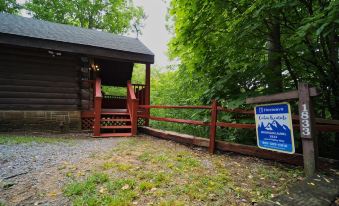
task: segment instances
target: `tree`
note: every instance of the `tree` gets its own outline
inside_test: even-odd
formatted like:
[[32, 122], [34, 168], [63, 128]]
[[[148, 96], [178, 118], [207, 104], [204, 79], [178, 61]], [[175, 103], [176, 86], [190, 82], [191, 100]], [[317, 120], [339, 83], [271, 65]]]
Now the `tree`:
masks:
[[116, 34], [121, 34], [131, 31], [133, 31], [140, 34], [140, 29], [135, 29], [142, 26], [142, 21], [145, 17], [142, 7], [135, 7], [131, 0], [30, 0], [25, 4], [25, 8], [32, 14], [34, 18], [46, 20], [54, 22], [73, 25], [91, 29], [98, 29], [110, 32]]
[[[169, 13], [173, 23], [170, 27], [175, 35], [169, 43], [169, 52], [172, 58], [180, 58], [179, 70], [189, 71], [195, 78], [200, 77], [197, 87], [207, 84], [207, 88], [200, 98], [205, 105], [212, 98], [222, 99], [225, 107], [247, 107], [243, 100], [247, 97], [267, 94], [296, 89], [299, 81], [308, 82], [312, 85], [320, 88], [321, 95], [315, 103], [317, 116], [326, 118], [339, 119], [339, 87], [338, 48], [339, 2], [331, 0], [316, 1], [296, 0], [282, 0], [278, 1], [264, 0], [252, 1], [248, 0], [236, 1], [213, 0], [207, 1], [193, 0], [189, 1], [181, 0], [171, 0]], [[335, 139], [335, 144], [339, 147], [339, 136]], [[330, 145], [335, 138], [326, 138], [331, 141]]]
[[181, 62], [181, 68], [204, 74], [204, 83], [209, 84], [209, 89], [206, 93], [208, 99], [214, 96], [225, 99], [229, 101], [243, 99], [247, 96], [272, 93], [284, 90], [296, 89], [298, 81], [307, 81], [322, 89], [322, 101], [318, 111], [324, 110], [321, 115], [325, 117], [339, 118], [338, 71], [338, 16], [339, 2], [329, 0], [316, 2], [312, 1], [294, 0], [272, 1], [268, 0], [252, 1], [224, 1], [220, 0], [208, 1], [191, 0], [193, 1], [172, 0], [170, 11], [174, 24], [173, 28], [175, 35], [169, 45], [172, 58], [179, 58]]
[[1, 0], [0, 3], [0, 12], [4, 12], [13, 14], [17, 14], [20, 8], [20, 7], [16, 2], [16, 0]]

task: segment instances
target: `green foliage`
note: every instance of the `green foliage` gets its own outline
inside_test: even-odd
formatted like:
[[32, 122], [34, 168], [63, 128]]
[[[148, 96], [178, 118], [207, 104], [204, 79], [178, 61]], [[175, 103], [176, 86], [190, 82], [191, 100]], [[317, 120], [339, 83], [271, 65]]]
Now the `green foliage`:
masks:
[[131, 82], [134, 84], [145, 84], [145, 76], [146, 74], [145, 75], [146, 68], [145, 70], [145, 65], [141, 64], [134, 64], [134, 66], [132, 76]]
[[[307, 82], [319, 88], [322, 95], [314, 102], [317, 116], [325, 118], [339, 119], [339, 109], [338, 25], [338, 15], [339, 5], [338, 1], [325, 0], [316, 2], [312, 1], [287, 0], [277, 1], [262, 0], [258, 1], [224, 1], [220, 0], [206, 1], [194, 0], [190, 1], [180, 0], [171, 0], [169, 10], [170, 28], [174, 35], [169, 44], [169, 53], [171, 58], [180, 60], [177, 70], [164, 72], [152, 77], [152, 104], [161, 105], [209, 105], [211, 99], [218, 99], [222, 106], [229, 108], [237, 108], [250, 109], [252, 105], [246, 105], [244, 100], [248, 97], [298, 89], [298, 82]], [[240, 129], [218, 129], [217, 134], [219, 139], [248, 144], [255, 144], [255, 131]], [[181, 110], [167, 110], [153, 109], [151, 115], [158, 116], [209, 121], [209, 114], [203, 111]], [[151, 126], [201, 136], [208, 136], [208, 128], [203, 128], [180, 124], [151, 121]], [[254, 123], [253, 118], [246, 116], [236, 116], [222, 113], [219, 117], [220, 121], [229, 122]], [[335, 140], [332, 135], [322, 134], [328, 138], [327, 145], [339, 143], [338, 134]], [[292, 110], [296, 113], [298, 105], [292, 101]], [[333, 147], [327, 151], [335, 151]]]
[[9, 13], [12, 14], [17, 14], [20, 8], [20, 5], [16, 3], [16, 0], [1, 0], [0, 3], [0, 13], [3, 12]]
[[64, 189], [64, 194], [72, 199], [73, 205], [94, 205], [115, 205], [119, 206], [124, 205], [130, 205], [132, 200], [136, 197], [136, 193], [133, 190], [135, 183], [134, 179], [121, 179], [113, 180], [109, 178], [107, 174], [101, 173], [95, 173], [91, 175], [84, 181], [75, 181], [67, 185]]
[[3, 144], [9, 145], [12, 144], [24, 144], [36, 142], [37, 143], [49, 143], [68, 142], [72, 142], [72, 140], [63, 138], [44, 137], [26, 136], [0, 136], [0, 145]]
[[[279, 75], [283, 82], [283, 90], [295, 89], [298, 81], [306, 81], [323, 89], [323, 96], [318, 107], [319, 115], [324, 115], [324, 111], [330, 111], [332, 118], [339, 117], [339, 111], [332, 106], [339, 105], [339, 86], [336, 80], [339, 76], [338, 59], [338, 39], [334, 38], [338, 24], [338, 2], [329, 0], [318, 2], [292, 1], [271, 1], [267, 0], [253, 1], [239, 1], [227, 2], [219, 0], [209, 1], [194, 1], [171, 0], [170, 15], [175, 24], [172, 26], [175, 36], [169, 44], [171, 58], [180, 58], [179, 70], [193, 74], [192, 81], [198, 77], [201, 84], [206, 84], [207, 88], [201, 97], [205, 103], [212, 98], [224, 99], [223, 105], [227, 107], [245, 107], [243, 100], [248, 96], [266, 94], [272, 89], [272, 79], [277, 82], [275, 74], [268, 71], [274, 68], [268, 68], [270, 51], [268, 49], [270, 32], [275, 31], [279, 32], [280, 49], [274, 53], [280, 57], [281, 70]], [[278, 25], [280, 29], [274, 30], [273, 25]]]
[[139, 189], [144, 192], [145, 191], [150, 190], [154, 187], [156, 186], [154, 184], [150, 182], [144, 181], [145, 182], [141, 182], [139, 186]]
[[122, 96], [126, 96], [127, 92], [127, 88], [126, 87], [122, 87], [108, 86], [102, 85], [102, 90], [103, 94], [107, 95]]
[[122, 34], [131, 31], [138, 33], [140, 33], [140, 28], [142, 25], [142, 21], [145, 17], [142, 8], [134, 6], [132, 0], [94, 0], [96, 1], [88, 0], [31, 0], [25, 3], [25, 8], [32, 14], [34, 18], [46, 20], [59, 23], [68, 24], [81, 27], [98, 29], [110, 32], [116, 34]]
[[[257, 202], [271, 199], [272, 196], [286, 191], [286, 185], [290, 185], [302, 177], [302, 170], [295, 168], [286, 168], [286, 166], [280, 165], [245, 157], [237, 157], [226, 155], [210, 155], [203, 152], [199, 152], [175, 143], [146, 137], [139, 137], [118, 143], [114, 150], [97, 156], [98, 163], [104, 162], [105, 167], [94, 166], [97, 172], [85, 178], [78, 176], [72, 176], [72, 182], [64, 188], [64, 194], [70, 198], [72, 205], [148, 205], [152, 203], [152, 205], [237, 205], [240, 199], [244, 199], [248, 202], [253, 201]], [[121, 170], [118, 165], [129, 165], [129, 170]], [[73, 174], [78, 172], [72, 170]]]

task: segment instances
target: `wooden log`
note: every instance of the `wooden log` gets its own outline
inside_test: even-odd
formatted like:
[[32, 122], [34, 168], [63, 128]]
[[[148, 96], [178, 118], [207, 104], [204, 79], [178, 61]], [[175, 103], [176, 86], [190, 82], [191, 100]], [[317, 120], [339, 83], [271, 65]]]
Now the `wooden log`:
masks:
[[80, 93], [81, 95], [80, 94], [81, 98], [82, 99], [86, 99], [87, 101], [90, 97], [91, 96], [92, 96], [89, 91], [88, 89], [81, 89]]
[[39, 98], [58, 99], [76, 99], [78, 98], [78, 94], [74, 93], [48, 93], [30, 92], [24, 92], [6, 91], [0, 91], [0, 98]]
[[93, 106], [92, 102], [91, 102], [87, 100], [81, 100], [81, 110], [91, 110]]
[[52, 87], [48, 87], [30, 86], [19, 86], [7, 85], [3, 85], [0, 87], [0, 91], [4, 91], [21, 92], [29, 92], [48, 93], [63, 93], [72, 94], [77, 93], [80, 91], [79, 88], [68, 88]]
[[0, 110], [54, 110], [75, 111], [79, 109], [77, 105], [37, 105], [19, 104], [0, 104]]
[[235, 123], [229, 123], [221, 122], [217, 122], [216, 124], [218, 127], [233, 128], [251, 129], [255, 129], [256, 127], [256, 125], [255, 124], [251, 124]]
[[189, 120], [181, 119], [171, 118], [157, 117], [144, 115], [140, 115], [139, 117], [152, 120], [161, 121], [177, 123], [182, 123], [194, 125], [204, 126], [208, 126], [211, 124], [208, 122], [206, 122], [194, 120]]
[[79, 86], [78, 82], [54, 82], [38, 80], [25, 80], [11, 79], [1, 78], [0, 76], [0, 85], [9, 85], [28, 86], [37, 86], [52, 87], [56, 87], [71, 88], [75, 88], [79, 87]]
[[77, 63], [76, 59], [70, 60], [66, 60], [61, 58], [55, 57], [53, 59], [52, 55], [50, 58], [41, 58], [33, 56], [29, 57], [16, 55], [8, 54], [4, 54], [0, 55], [0, 61], [3, 62], [19, 64], [42, 64], [47, 66], [48, 65], [56, 65], [62, 67], [71, 67], [76, 65]]
[[77, 76], [67, 76], [63, 74], [58, 75], [42, 74], [32, 74], [18, 73], [14, 73], [10, 71], [5, 70], [0, 70], [0, 75], [1, 77], [5, 77], [8, 79], [28, 80], [44, 80], [54, 82], [74, 82], [79, 80], [79, 77]]
[[218, 110], [224, 112], [232, 113], [243, 114], [247, 114], [254, 115], [254, 110], [250, 110], [236, 109], [229, 109], [221, 107], [218, 107]]
[[315, 122], [321, 124], [335, 125], [339, 125], [339, 120], [332, 120], [320, 118], [315, 118]]
[[[249, 98], [246, 99], [246, 103], [248, 104], [267, 103], [271, 102], [288, 101], [298, 99], [299, 95], [297, 90], [293, 91], [292, 91], [281, 93], [271, 95], [261, 96]], [[310, 96], [318, 96], [319, 94], [319, 92], [314, 87], [309, 89], [310, 92]]]
[[319, 124], [315, 125], [315, 128], [318, 130], [316, 131], [329, 132], [339, 132], [339, 126], [337, 125], [317, 125]]
[[[227, 152], [232, 152], [240, 154], [252, 156], [256, 157], [275, 161], [285, 163], [296, 165], [303, 165], [303, 158], [301, 154], [290, 154], [280, 153], [268, 150], [263, 150], [257, 147], [232, 143], [230, 143], [223, 141], [216, 141], [216, 149], [220, 151]], [[139, 127], [140, 132], [156, 137], [181, 143], [193, 146], [205, 147], [207, 148], [209, 144], [209, 140], [205, 138], [197, 137], [190, 135], [183, 134], [150, 128], [151, 127]], [[323, 158], [319, 158], [320, 162], [320, 168], [339, 168], [339, 161], [331, 159]]]
[[78, 71], [76, 67], [67, 67], [63, 68], [55, 67], [51, 65], [44, 66], [42, 65], [19, 65], [15, 64], [13, 65], [5, 63], [0, 65], [0, 69], [5, 71], [6, 70], [10, 69], [10, 72], [15, 73], [34, 74], [47, 74], [52, 75], [50, 74], [61, 76], [66, 76], [73, 75], [73, 76], [77, 75]]
[[79, 99], [49, 99], [45, 98], [41, 99], [35, 98], [0, 98], [0, 104], [29, 104], [27, 105], [33, 104], [52, 105], [79, 105]]

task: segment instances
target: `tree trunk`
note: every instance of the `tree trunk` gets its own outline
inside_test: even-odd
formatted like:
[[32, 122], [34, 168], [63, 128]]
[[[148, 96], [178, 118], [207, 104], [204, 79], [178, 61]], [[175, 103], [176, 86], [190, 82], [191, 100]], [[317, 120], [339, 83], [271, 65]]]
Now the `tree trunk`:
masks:
[[268, 87], [266, 92], [270, 94], [282, 92], [283, 88], [282, 65], [282, 52], [280, 28], [280, 23], [278, 19], [273, 19], [270, 25], [268, 37], [268, 59], [267, 66], [264, 73], [266, 82]]

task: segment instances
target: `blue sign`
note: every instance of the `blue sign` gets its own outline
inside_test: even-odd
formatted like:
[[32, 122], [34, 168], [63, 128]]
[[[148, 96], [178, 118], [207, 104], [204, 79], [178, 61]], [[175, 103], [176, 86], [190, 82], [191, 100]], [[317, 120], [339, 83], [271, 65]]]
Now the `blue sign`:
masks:
[[257, 143], [259, 148], [270, 150], [291, 154], [295, 152], [293, 132], [291, 113], [290, 106], [288, 103], [279, 103], [277, 104], [263, 105], [259, 105], [255, 107], [255, 113], [257, 136]]

